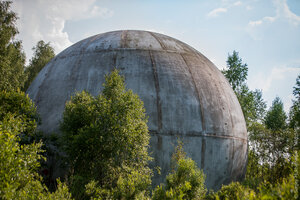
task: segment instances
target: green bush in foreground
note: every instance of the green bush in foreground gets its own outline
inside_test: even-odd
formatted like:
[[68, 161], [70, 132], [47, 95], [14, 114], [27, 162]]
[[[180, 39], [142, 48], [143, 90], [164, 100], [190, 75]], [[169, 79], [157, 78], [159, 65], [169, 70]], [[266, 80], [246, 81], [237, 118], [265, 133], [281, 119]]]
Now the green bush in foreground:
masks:
[[[61, 126], [63, 134], [63, 143], [68, 157], [70, 168], [70, 185], [72, 193], [78, 199], [87, 198], [85, 191], [85, 185], [91, 182], [88, 186], [88, 194], [96, 198], [117, 198], [134, 199], [143, 192], [148, 195], [151, 182], [152, 171], [148, 168], [148, 163], [151, 159], [148, 154], [149, 136], [145, 111], [143, 104], [139, 97], [130, 90], [126, 90], [124, 83], [124, 77], [120, 76], [115, 69], [111, 74], [106, 76], [104, 86], [103, 92], [95, 97], [84, 91], [75, 95], [71, 99], [66, 105]], [[94, 185], [94, 190], [90, 187]]]
[[286, 178], [284, 178], [279, 182], [275, 184], [270, 184], [272, 183], [266, 181], [260, 182], [260, 184], [255, 186], [255, 188], [250, 188], [247, 184], [247, 182], [242, 183], [234, 182], [228, 185], [224, 185], [219, 191], [215, 192], [210, 192], [206, 197], [207, 200], [253, 200], [257, 199], [262, 200], [291, 200], [295, 199], [295, 200], [299, 198], [299, 168], [300, 164], [299, 159], [299, 152], [295, 151], [292, 160], [293, 160], [292, 164], [293, 168], [292, 173]]
[[200, 199], [204, 199], [205, 195], [207, 191], [204, 184], [205, 180], [205, 176], [203, 172], [197, 167], [195, 162], [191, 158], [187, 158], [183, 149], [183, 145], [180, 141], [179, 144], [176, 148], [176, 152], [173, 156], [173, 162], [174, 168], [173, 172], [169, 174], [166, 178], [166, 185], [157, 186], [153, 192], [153, 200], [166, 199], [174, 199], [178, 200], [185, 199], [193, 199], [197, 200]]
[[50, 193], [47, 188], [42, 182], [42, 179], [37, 172], [40, 165], [39, 160], [45, 159], [40, 155], [43, 151], [41, 148], [42, 144], [41, 142], [21, 145], [19, 144], [20, 140], [19, 135], [24, 129], [23, 124], [21, 119], [12, 115], [7, 115], [0, 123], [0, 199], [71, 199], [71, 196], [66, 186], [59, 182], [58, 187], [55, 193]]
[[22, 133], [23, 133], [28, 136], [35, 132], [37, 124], [41, 121], [36, 111], [36, 108], [34, 104], [30, 98], [23, 92], [22, 92], [18, 89], [15, 91], [0, 91], [0, 121], [1, 121], [9, 114], [16, 116], [22, 120]]

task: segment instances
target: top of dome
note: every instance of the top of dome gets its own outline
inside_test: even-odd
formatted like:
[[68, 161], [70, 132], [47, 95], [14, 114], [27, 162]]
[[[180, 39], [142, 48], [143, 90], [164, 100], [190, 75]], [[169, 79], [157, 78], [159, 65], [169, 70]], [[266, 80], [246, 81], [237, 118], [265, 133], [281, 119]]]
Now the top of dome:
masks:
[[164, 51], [182, 53], [199, 53], [198, 51], [186, 44], [178, 40], [168, 36], [161, 34], [148, 31], [132, 30], [122, 30], [116, 31], [108, 32], [96, 35], [90, 37], [80, 41], [63, 51], [59, 56], [62, 56], [66, 54], [76, 54], [92, 52], [99, 51], [107, 51], [124, 49], [145, 50]]

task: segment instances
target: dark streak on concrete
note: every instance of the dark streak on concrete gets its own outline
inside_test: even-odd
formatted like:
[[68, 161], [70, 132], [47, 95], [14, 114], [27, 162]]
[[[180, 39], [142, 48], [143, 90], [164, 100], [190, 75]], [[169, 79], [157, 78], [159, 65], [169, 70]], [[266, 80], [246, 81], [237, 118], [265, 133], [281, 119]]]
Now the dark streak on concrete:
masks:
[[114, 51], [113, 62], [113, 68], [116, 68], [117, 70], [117, 52]]
[[155, 34], [151, 32], [147, 32], [149, 33], [153, 36], [151, 37], [154, 37], [158, 42], [162, 48], [163, 50], [167, 49], [165, 46]]
[[126, 48], [127, 46], [127, 32], [129, 31], [125, 30], [123, 32], [122, 30], [121, 39], [121, 46], [120, 44], [121, 48]]
[[206, 131], [205, 120], [204, 115], [204, 111], [203, 111], [204, 109], [202, 101], [198, 88], [197, 88], [195, 80], [192, 72], [189, 65], [188, 64], [186, 59], [183, 54], [180, 54], [184, 61], [187, 67], [192, 79], [195, 90], [197, 92], [197, 96], [200, 106], [200, 112], [202, 127], [202, 132], [205, 133]]
[[[234, 158], [235, 152], [235, 146], [234, 139], [231, 144], [232, 144], [232, 147], [230, 152], [231, 154], [231, 161], [234, 162], [235, 162]], [[231, 170], [230, 168], [231, 174], [232, 176], [233, 174], [233, 169], [234, 165], [232, 163], [231, 166]]]
[[149, 53], [152, 65], [154, 81], [155, 82], [156, 94], [157, 111], [158, 128], [158, 131], [160, 131], [162, 127], [162, 112], [160, 98], [160, 90], [158, 77], [156, 65], [155, 59], [154, 59], [151, 51], [149, 51]]
[[205, 154], [206, 146], [206, 142], [205, 138], [202, 138], [201, 151], [201, 169], [204, 169], [205, 165]]
[[162, 148], [162, 137], [159, 135], [157, 135], [157, 149], [161, 150]]

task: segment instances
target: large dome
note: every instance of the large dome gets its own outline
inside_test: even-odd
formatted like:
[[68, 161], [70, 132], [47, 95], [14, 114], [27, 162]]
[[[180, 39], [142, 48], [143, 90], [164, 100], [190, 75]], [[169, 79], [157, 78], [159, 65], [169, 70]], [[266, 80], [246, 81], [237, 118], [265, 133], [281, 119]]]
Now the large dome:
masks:
[[187, 153], [206, 174], [206, 184], [208, 188], [217, 189], [222, 185], [241, 178], [245, 172], [247, 156], [247, 133], [244, 118], [238, 100], [226, 79], [213, 63], [196, 50], [180, 41], [161, 34], [145, 31], [130, 31], [125, 30], [105, 33], [93, 36], [76, 43], [59, 54], [43, 68], [31, 85], [27, 92], [37, 105], [38, 112], [42, 119], [42, 124], [39, 128], [47, 134], [54, 132], [59, 132], [59, 123], [61, 119], [65, 104], [75, 92], [86, 90], [95, 96], [101, 91], [104, 80], [104, 75], [116, 68], [124, 75], [127, 88], [138, 94], [143, 101], [149, 118], [148, 125], [151, 134], [150, 151], [155, 160], [153, 165], [161, 167], [161, 175], [154, 176], [154, 183], [161, 183], [169, 172], [170, 168], [170, 159], [178, 138], [184, 142], [184, 148]]

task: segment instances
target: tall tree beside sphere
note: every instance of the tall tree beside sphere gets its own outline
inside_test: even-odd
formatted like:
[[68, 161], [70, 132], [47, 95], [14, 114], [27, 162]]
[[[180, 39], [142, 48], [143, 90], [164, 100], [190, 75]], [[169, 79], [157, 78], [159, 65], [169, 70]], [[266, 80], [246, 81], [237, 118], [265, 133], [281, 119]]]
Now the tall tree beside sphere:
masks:
[[265, 114], [266, 104], [262, 97], [262, 93], [261, 90], [257, 90], [251, 91], [248, 87], [246, 83], [248, 73], [248, 69], [247, 64], [242, 62], [242, 60], [239, 56], [238, 52], [233, 51], [233, 53], [228, 55], [227, 64], [227, 68], [222, 70], [222, 72], [227, 79], [235, 93], [238, 99], [242, 109], [245, 119], [248, 128], [252, 123], [258, 121], [262, 121]]
[[265, 124], [267, 128], [272, 130], [274, 131], [282, 129], [285, 129], [287, 126], [286, 122], [287, 118], [286, 114], [284, 110], [283, 104], [280, 98], [278, 97], [276, 97], [272, 103], [272, 105], [269, 111], [267, 112], [265, 120]]
[[25, 55], [22, 49], [22, 45], [20, 41], [15, 40], [15, 36], [17, 35], [18, 31], [16, 26], [16, 22], [17, 18], [16, 13], [12, 12], [10, 8], [12, 2], [8, 1], [0, 1], [0, 90], [15, 90], [18, 88], [22, 88], [26, 79], [26, 76], [24, 72], [25, 66]]
[[291, 108], [290, 107], [289, 118], [289, 124], [290, 128], [292, 128], [298, 131], [300, 130], [300, 76], [299, 74], [296, 80], [296, 84], [293, 88], [293, 95], [295, 96], [295, 100], [293, 100], [293, 104]]
[[28, 78], [27, 79], [24, 86], [24, 90], [26, 91], [34, 79], [41, 70], [55, 55], [53, 47], [49, 44], [51, 43], [46, 43], [42, 40], [40, 40], [36, 45], [36, 46], [31, 49], [34, 51], [34, 54], [32, 58], [29, 62], [30, 62], [28, 67], [26, 68], [25, 72]]
[[234, 91], [238, 90], [244, 84], [247, 79], [248, 72], [248, 68], [246, 63], [242, 64], [242, 59], [239, 57], [238, 52], [234, 51], [233, 52], [231, 56], [229, 53], [227, 61], [227, 69], [225, 70], [223, 70], [223, 72], [225, 76], [230, 83]]

